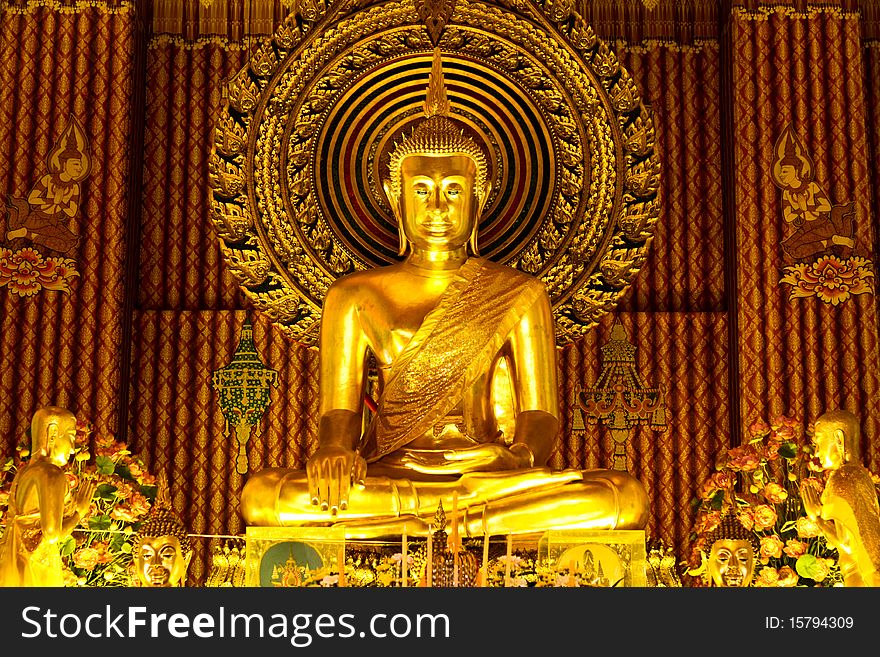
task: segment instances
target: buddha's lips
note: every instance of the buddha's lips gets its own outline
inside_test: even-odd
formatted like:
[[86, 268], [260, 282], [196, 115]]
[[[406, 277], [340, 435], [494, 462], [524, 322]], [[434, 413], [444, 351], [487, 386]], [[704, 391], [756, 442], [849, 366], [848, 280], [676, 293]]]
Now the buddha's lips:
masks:
[[446, 232], [453, 226], [452, 222], [444, 219], [432, 219], [423, 223], [422, 226], [427, 230], [431, 232]]

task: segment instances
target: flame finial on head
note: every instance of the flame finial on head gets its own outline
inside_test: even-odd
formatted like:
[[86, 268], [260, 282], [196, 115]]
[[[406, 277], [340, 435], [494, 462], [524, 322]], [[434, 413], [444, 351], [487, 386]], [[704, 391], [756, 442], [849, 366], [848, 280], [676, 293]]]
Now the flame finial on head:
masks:
[[475, 192], [480, 197], [486, 193], [488, 177], [488, 164], [484, 149], [472, 138], [464, 133], [464, 129], [451, 118], [451, 105], [449, 101], [443, 75], [440, 48], [435, 48], [424, 107], [424, 117], [418, 124], [409, 137], [405, 136], [393, 146], [389, 156], [390, 193], [398, 198], [401, 190], [401, 164], [406, 157], [419, 155], [428, 156], [463, 155], [470, 157], [476, 165]]

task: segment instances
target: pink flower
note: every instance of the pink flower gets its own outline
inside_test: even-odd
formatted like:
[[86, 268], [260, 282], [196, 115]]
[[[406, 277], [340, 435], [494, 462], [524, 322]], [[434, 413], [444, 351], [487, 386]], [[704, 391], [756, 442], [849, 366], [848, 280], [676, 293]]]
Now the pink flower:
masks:
[[759, 467], [761, 463], [761, 459], [756, 449], [753, 445], [744, 445], [739, 447], [731, 449], [728, 453], [728, 466], [731, 470], [736, 471], [748, 472], [753, 471]]
[[750, 531], [754, 528], [755, 524], [753, 512], [752, 508], [747, 508], [737, 513], [737, 517], [740, 522], [744, 528]]
[[763, 495], [766, 500], [774, 504], [778, 504], [785, 501], [788, 497], [787, 491], [780, 485], [776, 483], [770, 482], [764, 488], [762, 492]]
[[759, 505], [754, 508], [754, 525], [757, 530], [765, 530], [771, 527], [775, 526], [778, 517], [775, 509], [768, 505], [764, 504], [763, 505]]
[[749, 435], [757, 437], [758, 436], [762, 436], [770, 432], [771, 428], [764, 420], [758, 419], [751, 423], [748, 427], [748, 431]]
[[759, 572], [757, 577], [754, 582], [756, 587], [772, 587], [776, 586], [779, 579], [779, 573], [775, 568], [768, 566], [764, 566]]
[[697, 524], [694, 531], [698, 534], [708, 533], [720, 525], [721, 519], [721, 513], [718, 511], [714, 511], [702, 514], [698, 518]]
[[818, 536], [820, 533], [817, 523], [813, 520], [807, 517], [799, 517], [796, 522], [796, 529], [797, 535], [801, 538], [812, 538]]
[[99, 561], [99, 555], [98, 551], [91, 547], [86, 547], [75, 551], [73, 555], [73, 562], [76, 567], [91, 571], [96, 567]]
[[778, 570], [778, 577], [777, 586], [784, 587], [795, 587], [799, 581], [799, 577], [795, 571], [789, 566], [784, 566]]
[[760, 554], [762, 563], [767, 563], [770, 558], [778, 558], [782, 556], [782, 552], [784, 545], [779, 537], [774, 534], [774, 535], [762, 537], [760, 540]]
[[787, 539], [784, 550], [786, 555], [792, 558], [796, 558], [806, 553], [808, 546], [805, 542], [794, 539]]

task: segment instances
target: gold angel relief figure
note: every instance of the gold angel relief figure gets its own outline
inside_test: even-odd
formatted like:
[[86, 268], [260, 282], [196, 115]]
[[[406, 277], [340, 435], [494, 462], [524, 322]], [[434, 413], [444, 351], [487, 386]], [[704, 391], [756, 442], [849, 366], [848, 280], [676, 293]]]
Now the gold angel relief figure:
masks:
[[854, 295], [873, 292], [873, 266], [869, 259], [856, 254], [856, 218], [855, 203], [833, 204], [824, 190], [815, 179], [815, 165], [789, 123], [780, 135], [775, 146], [775, 157], [771, 174], [773, 181], [782, 191], [782, 209], [786, 227], [786, 236], [781, 243], [785, 265], [780, 283], [791, 286], [789, 299], [815, 296], [822, 301], [836, 306]]
[[6, 242], [0, 245], [0, 285], [21, 296], [31, 296], [44, 289], [68, 292], [70, 279], [78, 275], [75, 260], [66, 256], [75, 250], [81, 237], [74, 230], [81, 203], [81, 184], [90, 173], [91, 161], [86, 134], [75, 117], [71, 117], [48, 155], [46, 171], [36, 181], [26, 197], [9, 196], [6, 205], [6, 227], [0, 234]]

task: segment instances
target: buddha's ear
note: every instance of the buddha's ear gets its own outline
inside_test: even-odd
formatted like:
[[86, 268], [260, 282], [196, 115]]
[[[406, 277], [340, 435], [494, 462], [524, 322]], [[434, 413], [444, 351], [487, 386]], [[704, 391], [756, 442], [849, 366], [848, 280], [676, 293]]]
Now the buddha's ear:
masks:
[[386, 194], [394, 216], [397, 222], [399, 239], [398, 255], [402, 257], [406, 253], [408, 242], [404, 233], [403, 220], [403, 214], [400, 202], [400, 196], [395, 193], [389, 181], [383, 181], [383, 188]]
[[477, 194], [478, 207], [477, 208], [477, 217], [479, 218], [482, 214], [491, 192], [492, 187], [491, 182], [487, 182], [484, 186], [482, 192]]
[[401, 217], [400, 200], [399, 194], [395, 194], [395, 193], [389, 180], [384, 180], [382, 185], [390, 205], [395, 218], [399, 221]]

